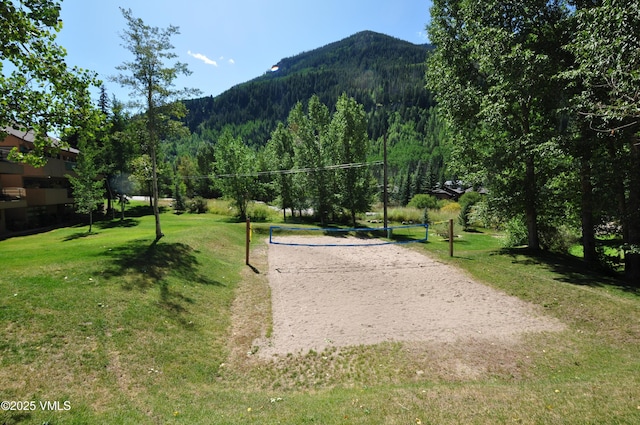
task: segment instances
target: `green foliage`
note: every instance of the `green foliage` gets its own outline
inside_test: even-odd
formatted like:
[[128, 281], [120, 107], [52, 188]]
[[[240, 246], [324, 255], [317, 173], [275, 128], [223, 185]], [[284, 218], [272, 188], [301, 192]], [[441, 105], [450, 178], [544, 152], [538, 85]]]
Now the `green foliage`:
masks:
[[542, 2], [538, 0], [521, 1], [517, 5], [496, 0], [478, 3], [456, 0], [436, 0], [432, 9], [432, 18], [429, 28], [430, 40], [439, 47], [428, 60], [427, 87], [435, 92], [440, 106], [456, 135], [455, 152], [457, 167], [461, 173], [489, 184], [491, 192], [508, 200], [509, 216], [523, 215], [528, 221], [528, 243], [531, 249], [539, 248], [538, 229], [538, 208], [544, 188], [563, 154], [557, 146], [558, 121], [556, 111], [560, 105], [562, 85], [554, 78], [565, 63], [560, 49], [564, 34], [562, 25], [569, 11], [555, 2]]
[[176, 212], [181, 212], [185, 211], [187, 206], [186, 203], [185, 194], [186, 188], [183, 182], [182, 182], [177, 179], [174, 183], [173, 202], [173, 207]]
[[208, 212], [208, 204], [207, 200], [201, 197], [197, 197], [186, 200], [186, 211], [190, 213], [197, 214], [202, 214]]
[[92, 109], [90, 87], [99, 85], [95, 73], [75, 67], [71, 69], [67, 66], [65, 49], [56, 43], [56, 35], [62, 28], [59, 2], [48, 0], [30, 0], [26, 1], [3, 1], [0, 7], [1, 24], [0, 28], [0, 129], [11, 127], [26, 131], [31, 130], [35, 135], [33, 151], [24, 153], [14, 148], [11, 154], [12, 159], [26, 162], [41, 167], [46, 161], [46, 154], [69, 145], [65, 142], [54, 142], [48, 137], [47, 132], [74, 132], [82, 129], [86, 116]]
[[179, 34], [179, 27], [170, 26], [165, 29], [148, 26], [139, 18], [134, 17], [131, 10], [120, 8], [128, 26], [122, 35], [123, 45], [134, 57], [133, 61], [124, 63], [115, 68], [123, 73], [111, 78], [122, 86], [131, 89], [132, 99], [131, 105], [140, 107], [146, 113], [136, 118], [142, 121], [144, 130], [139, 139], [149, 156], [151, 167], [151, 191], [156, 222], [156, 241], [162, 237], [158, 204], [159, 195], [158, 178], [158, 155], [160, 139], [169, 135], [184, 134], [186, 130], [179, 120], [186, 114], [186, 109], [181, 102], [174, 102], [178, 97], [191, 95], [198, 92], [193, 90], [177, 90], [173, 88], [175, 79], [181, 74], [190, 75], [186, 64], [178, 62], [166, 67], [165, 62], [177, 58], [170, 40], [173, 35]]
[[422, 194], [418, 194], [413, 196], [411, 200], [406, 206], [421, 209], [427, 209], [429, 208], [434, 209], [438, 208], [438, 201], [436, 197], [432, 195]]
[[327, 223], [330, 215], [334, 213], [336, 202], [336, 189], [335, 170], [325, 168], [335, 164], [336, 152], [335, 141], [328, 137], [328, 130], [331, 118], [328, 107], [321, 102], [317, 96], [312, 96], [305, 108], [300, 102], [291, 111], [288, 122], [289, 127], [293, 133], [295, 145], [295, 162], [297, 168], [311, 170], [302, 175], [303, 186], [305, 187], [304, 196], [310, 200], [310, 204], [322, 223]]
[[503, 242], [505, 247], [517, 247], [522, 246], [527, 244], [527, 229], [526, 224], [521, 218], [515, 217], [506, 223], [504, 227], [504, 231], [506, 236]]
[[461, 206], [470, 205], [468, 206], [473, 206], [482, 200], [482, 195], [479, 193], [475, 191], [470, 191], [463, 194], [462, 194], [458, 200], [458, 202]]
[[253, 203], [249, 208], [248, 215], [252, 222], [266, 222], [272, 220], [274, 215], [274, 211], [268, 206], [262, 203]]
[[363, 106], [368, 116], [368, 133], [372, 139], [379, 139], [385, 132], [389, 115], [397, 111], [401, 113], [404, 121], [414, 121], [416, 111], [427, 108], [433, 104], [429, 94], [423, 87], [424, 59], [430, 47], [425, 45], [416, 45], [384, 35], [371, 32], [361, 32], [345, 39], [314, 50], [281, 60], [278, 72], [270, 72], [258, 78], [234, 87], [217, 97], [206, 97], [185, 102], [190, 112], [186, 119], [192, 131], [212, 132], [212, 139], [216, 139], [226, 127], [254, 147], [263, 146], [279, 122], [284, 122], [291, 110], [299, 100], [305, 100], [317, 95], [322, 102], [328, 105], [335, 105], [343, 92]]
[[[369, 149], [369, 140], [366, 130], [366, 117], [363, 107], [353, 99], [344, 94], [338, 99], [336, 110], [331, 119], [328, 136], [335, 145], [336, 152], [334, 160], [334, 164], [360, 164], [365, 163]], [[336, 177], [338, 195], [338, 205], [349, 212], [353, 226], [356, 227], [356, 214], [368, 211], [372, 203], [375, 186], [372, 182], [371, 174], [368, 167], [349, 167], [337, 170]]]
[[238, 210], [240, 219], [243, 220], [247, 217], [247, 204], [251, 201], [256, 190], [256, 180], [255, 175], [256, 171], [255, 152], [243, 143], [241, 139], [233, 137], [229, 132], [225, 132], [217, 142], [216, 147], [216, 157], [215, 170], [217, 175], [216, 184], [225, 196], [232, 200], [233, 204]]
[[104, 196], [103, 181], [99, 179], [98, 171], [96, 167], [92, 156], [92, 152], [89, 146], [82, 144], [83, 151], [79, 154], [77, 164], [74, 170], [75, 175], [67, 175], [73, 189], [73, 194], [76, 210], [81, 213], [89, 215], [89, 228], [88, 232], [91, 233], [93, 222], [93, 213], [97, 208], [98, 204], [103, 200]]
[[463, 230], [467, 230], [471, 227], [469, 215], [470, 215], [473, 206], [467, 203], [463, 203], [465, 204], [461, 204], [461, 207], [458, 218], [458, 224], [460, 224], [463, 228]]

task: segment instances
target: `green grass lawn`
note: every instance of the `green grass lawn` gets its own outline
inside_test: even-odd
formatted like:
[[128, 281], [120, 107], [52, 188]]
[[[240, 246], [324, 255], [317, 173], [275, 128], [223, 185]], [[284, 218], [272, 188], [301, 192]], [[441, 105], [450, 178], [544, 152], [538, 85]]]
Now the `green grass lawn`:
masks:
[[[268, 363], [252, 355], [252, 340], [270, 331], [269, 289], [266, 280], [266, 224], [255, 224], [251, 268], [244, 266], [245, 225], [216, 214], [178, 215], [167, 212], [162, 215], [164, 237], [155, 245], [153, 218], [138, 207], [127, 221], [99, 222], [90, 235], [85, 225], [0, 241], [2, 272], [0, 276], [0, 388], [1, 400], [36, 402], [35, 409], [0, 411], [1, 424], [76, 424], [99, 423], [128, 424], [496, 424], [640, 424], [640, 295], [612, 277], [586, 272], [575, 259], [528, 255], [524, 250], [501, 250], [500, 234], [457, 232], [454, 258], [448, 258], [448, 243], [432, 233], [428, 243], [411, 245], [464, 269], [480, 281], [539, 306], [568, 325], [564, 332], [527, 336], [518, 346], [449, 346], [440, 351], [436, 345], [391, 343], [282, 358]], [[57, 411], [42, 409], [39, 402], [59, 402]], [[460, 364], [476, 372], [458, 374]]]

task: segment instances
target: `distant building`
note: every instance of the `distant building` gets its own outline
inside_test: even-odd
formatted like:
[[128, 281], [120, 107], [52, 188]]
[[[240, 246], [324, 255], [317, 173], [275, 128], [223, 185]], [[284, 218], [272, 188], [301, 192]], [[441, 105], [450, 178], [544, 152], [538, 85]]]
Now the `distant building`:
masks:
[[15, 147], [24, 152], [33, 149], [34, 134], [29, 132], [20, 131], [6, 127], [3, 131], [8, 134], [0, 144], [0, 236], [10, 233], [60, 224], [73, 215], [73, 201], [71, 185], [66, 175], [73, 174], [79, 150], [71, 148], [62, 149], [53, 156], [49, 157], [44, 167], [38, 168], [25, 164], [12, 162], [7, 159], [8, 153]]

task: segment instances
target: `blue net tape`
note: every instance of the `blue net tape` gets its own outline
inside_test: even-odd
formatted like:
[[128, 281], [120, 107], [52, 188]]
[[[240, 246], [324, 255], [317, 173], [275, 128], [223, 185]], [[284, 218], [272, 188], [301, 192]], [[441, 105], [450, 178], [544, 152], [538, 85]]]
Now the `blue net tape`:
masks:
[[[312, 228], [294, 227], [270, 226], [269, 235], [269, 243], [276, 245], [295, 246], [318, 247], [336, 247], [340, 246], [345, 247], [372, 246], [395, 244], [403, 244], [425, 242], [428, 240], [428, 224], [417, 224], [413, 225], [407, 225], [378, 228]], [[380, 232], [387, 233], [396, 229], [406, 229], [409, 228], [425, 228], [425, 237], [421, 239], [401, 240], [388, 240], [379, 242], [357, 243], [338, 243], [334, 244], [328, 243], [317, 244], [309, 243], [299, 243], [283, 242], [273, 241], [273, 230], [298, 231], [304, 232], [309, 231], [316, 231], [326, 233], [373, 232]]]

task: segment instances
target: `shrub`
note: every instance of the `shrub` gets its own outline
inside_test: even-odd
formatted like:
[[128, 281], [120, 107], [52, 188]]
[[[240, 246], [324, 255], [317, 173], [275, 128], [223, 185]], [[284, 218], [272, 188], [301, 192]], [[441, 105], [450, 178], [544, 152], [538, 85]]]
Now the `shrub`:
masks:
[[424, 208], [422, 219], [422, 224], [430, 224], [431, 221], [430, 220], [429, 212], [428, 208]]
[[501, 220], [493, 210], [489, 207], [489, 203], [487, 200], [483, 200], [473, 205], [469, 214], [467, 215], [470, 225], [488, 228], [498, 229], [501, 225]]
[[464, 230], [468, 230], [471, 227], [470, 216], [472, 205], [468, 203], [465, 203], [461, 205], [461, 207], [460, 212], [458, 218], [458, 223], [462, 226]]
[[411, 200], [407, 206], [420, 209], [429, 208], [434, 209], [438, 207], [438, 200], [434, 196], [426, 194], [416, 194]]
[[196, 198], [189, 199], [186, 204], [186, 208], [189, 213], [196, 213], [198, 214], [207, 212], [207, 200], [201, 197], [194, 197]]
[[507, 222], [505, 226], [505, 231], [506, 237], [504, 241], [504, 247], [514, 247], [519, 246], [526, 245], [528, 241], [528, 237], [526, 224], [524, 222], [521, 218], [513, 218]]
[[482, 200], [482, 195], [480, 195], [480, 193], [473, 191], [469, 192], [466, 192], [460, 196], [458, 202], [461, 206], [463, 210], [466, 205], [470, 207], [474, 205]]
[[268, 221], [272, 213], [272, 211], [267, 205], [259, 203], [255, 203], [249, 207], [248, 214], [251, 221], [256, 222], [264, 222]]
[[571, 227], [566, 225], [553, 226], [549, 225], [550, 226], [541, 226], [539, 233], [540, 235], [541, 244], [548, 249], [555, 252], [564, 253], [568, 253], [570, 249], [580, 241], [580, 235], [577, 229]]

